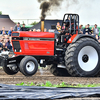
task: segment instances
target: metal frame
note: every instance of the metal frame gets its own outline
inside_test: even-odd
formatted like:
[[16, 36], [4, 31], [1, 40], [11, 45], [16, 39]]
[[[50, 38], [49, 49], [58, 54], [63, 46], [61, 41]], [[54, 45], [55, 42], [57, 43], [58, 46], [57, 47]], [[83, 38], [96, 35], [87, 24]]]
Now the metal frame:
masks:
[[[70, 25], [69, 29], [70, 27], [70, 32], [68, 33], [71, 33], [71, 30], [74, 30], [74, 33], [75, 35], [77, 30], [79, 34], [79, 15], [77, 14], [70, 14], [72, 13], [68, 14], [66, 13], [63, 18], [62, 26], [61, 29], [62, 29], [64, 23], [67, 23], [65, 21], [66, 15], [68, 20], [69, 17], [70, 19], [74, 19], [74, 23], [73, 21], [74, 25], [74, 29], [71, 28], [72, 24], [71, 26], [72, 20], [69, 20]], [[76, 28], [76, 24], [78, 27], [78, 31]], [[75, 18], [73, 18], [73, 17], [74, 17]]]

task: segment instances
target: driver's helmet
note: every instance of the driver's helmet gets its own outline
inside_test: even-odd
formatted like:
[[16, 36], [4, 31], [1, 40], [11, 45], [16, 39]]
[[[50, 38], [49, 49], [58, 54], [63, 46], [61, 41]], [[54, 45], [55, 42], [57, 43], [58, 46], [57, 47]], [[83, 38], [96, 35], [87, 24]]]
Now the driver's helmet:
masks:
[[70, 21], [69, 20], [68, 17], [65, 21], [66, 23]]
[[65, 26], [68, 27], [69, 27], [70, 23], [70, 19], [68, 17], [65, 21]]

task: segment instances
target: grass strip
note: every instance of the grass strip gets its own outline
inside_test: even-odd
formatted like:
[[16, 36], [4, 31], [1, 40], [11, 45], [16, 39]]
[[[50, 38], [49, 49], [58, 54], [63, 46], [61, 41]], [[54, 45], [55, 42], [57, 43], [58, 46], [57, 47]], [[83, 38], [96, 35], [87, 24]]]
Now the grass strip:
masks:
[[77, 88], [86, 87], [100, 87], [100, 83], [96, 84], [84, 84], [86, 85], [82, 84], [67, 84], [64, 82], [63, 82], [60, 84], [53, 84], [49, 81], [45, 81], [47, 82], [44, 84], [43, 83], [39, 84], [34, 84], [33, 82], [25, 84], [24, 82], [16, 84], [16, 86], [37, 86], [50, 87], [79, 87]]

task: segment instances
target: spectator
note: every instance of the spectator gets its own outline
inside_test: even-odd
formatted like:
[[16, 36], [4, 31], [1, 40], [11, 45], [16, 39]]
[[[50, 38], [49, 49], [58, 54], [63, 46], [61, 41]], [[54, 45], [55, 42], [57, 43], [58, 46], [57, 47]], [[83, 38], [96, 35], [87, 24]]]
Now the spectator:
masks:
[[82, 29], [83, 25], [80, 25], [79, 28], [79, 34], [83, 34], [83, 27]]
[[100, 43], [100, 38], [98, 38], [98, 42]]
[[16, 26], [15, 24], [14, 31], [21, 31], [21, 27], [19, 21]]
[[47, 30], [48, 29], [44, 28], [44, 32], [47, 32]]
[[21, 27], [21, 31], [28, 31], [27, 27], [26, 29], [24, 22], [23, 24], [23, 27]]
[[92, 27], [91, 31], [91, 35], [93, 35], [93, 32], [94, 28]]
[[3, 39], [1, 41], [3, 42], [5, 38], [4, 35], [1, 37]]
[[56, 27], [58, 31], [59, 33], [61, 31], [61, 27], [59, 22], [58, 21]]
[[62, 30], [65, 30], [65, 22], [62, 28]]
[[90, 25], [88, 24], [87, 24], [88, 34], [92, 34], [91, 33]]
[[86, 25], [83, 31], [83, 35], [84, 34], [86, 33], [91, 34], [91, 30], [89, 29], [88, 25]]
[[8, 35], [11, 36], [12, 31], [13, 33], [13, 28], [12, 26], [8, 32]]
[[7, 34], [6, 30], [5, 32], [5, 27], [2, 27], [1, 35], [2, 34]]
[[33, 32], [36, 32], [36, 29], [34, 27]]
[[5, 42], [1, 43], [3, 44], [2, 51], [8, 51], [7, 46], [6, 47]]
[[40, 29], [37, 29], [37, 32], [40, 32]]
[[87, 32], [84, 34], [88, 35], [88, 32]]
[[95, 38], [98, 39], [99, 31], [98, 27], [97, 29], [97, 24], [95, 24], [94, 27], [93, 31], [93, 35], [95, 35]]
[[11, 51], [12, 50], [12, 46], [10, 44], [9, 38], [7, 38], [5, 46], [6, 44], [7, 48], [7, 49]]
[[33, 31], [31, 29], [28, 31]]
[[3, 45], [2, 44], [2, 39], [0, 37], [0, 49]]
[[51, 29], [49, 29], [48, 32], [51, 32]]
[[7, 35], [3, 30], [2, 35]]
[[10, 41], [9, 36], [5, 35], [5, 41], [4, 41], [6, 46], [8, 50], [12, 50], [12, 46], [10, 45]]
[[97, 24], [94, 25], [93, 33], [94, 35], [98, 35], [99, 33], [99, 29], [97, 28]]

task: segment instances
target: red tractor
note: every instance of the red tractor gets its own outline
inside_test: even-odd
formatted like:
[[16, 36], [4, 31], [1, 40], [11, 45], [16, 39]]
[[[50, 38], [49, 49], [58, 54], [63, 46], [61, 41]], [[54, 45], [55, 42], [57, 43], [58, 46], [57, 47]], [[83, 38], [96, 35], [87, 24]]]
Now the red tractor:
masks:
[[65, 14], [63, 19], [62, 26], [63, 27], [60, 33], [56, 31], [52, 33], [50, 32], [33, 32], [21, 31], [13, 32], [12, 35], [12, 39], [13, 49], [15, 56], [13, 57], [9, 57], [6, 55], [0, 57], [2, 61], [2, 65], [5, 72], [10, 75], [16, 74], [19, 71], [26, 76], [30, 76], [34, 75], [37, 71], [38, 69], [38, 65], [40, 65], [40, 67], [44, 67], [47, 65], [51, 65], [50, 68], [51, 73], [57, 76], [67, 76], [67, 75], [83, 77], [90, 76], [95, 76], [99, 74], [100, 70], [100, 45], [96, 39], [96, 38], [90, 35], [79, 34], [79, 15], [77, 14]]

